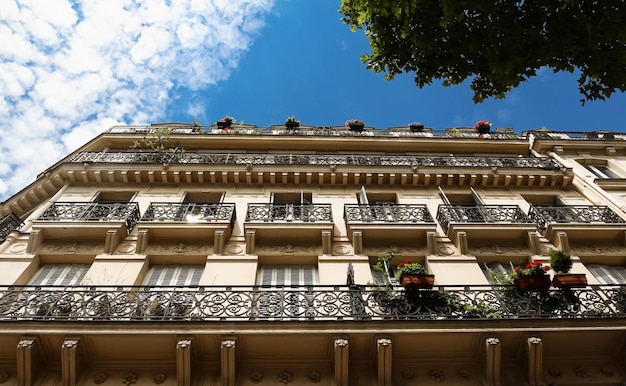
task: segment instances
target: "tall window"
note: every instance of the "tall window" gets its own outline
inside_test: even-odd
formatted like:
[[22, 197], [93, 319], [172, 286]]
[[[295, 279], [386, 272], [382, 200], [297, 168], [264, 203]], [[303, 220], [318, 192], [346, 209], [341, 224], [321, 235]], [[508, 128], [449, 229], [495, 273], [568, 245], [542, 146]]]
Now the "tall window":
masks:
[[317, 282], [317, 270], [315, 266], [287, 265], [279, 265], [275, 266], [262, 266], [258, 275], [258, 284], [265, 286], [302, 286], [315, 285]]
[[85, 264], [48, 264], [42, 266], [33, 277], [29, 283], [31, 285], [44, 285], [65, 286], [78, 285], [86, 274], [90, 266]]
[[585, 266], [589, 269], [589, 270], [600, 283], [605, 284], [626, 284], [626, 268], [621, 266], [614, 266], [598, 264], [589, 264]]
[[604, 179], [617, 178], [622, 178], [610, 169], [607, 165], [603, 164], [584, 164], [583, 166], [592, 173], [598, 178]]
[[174, 266], [158, 265], [150, 268], [145, 277], [143, 284], [150, 286], [195, 286], [199, 284], [204, 268], [204, 266], [194, 265], [178, 265]]

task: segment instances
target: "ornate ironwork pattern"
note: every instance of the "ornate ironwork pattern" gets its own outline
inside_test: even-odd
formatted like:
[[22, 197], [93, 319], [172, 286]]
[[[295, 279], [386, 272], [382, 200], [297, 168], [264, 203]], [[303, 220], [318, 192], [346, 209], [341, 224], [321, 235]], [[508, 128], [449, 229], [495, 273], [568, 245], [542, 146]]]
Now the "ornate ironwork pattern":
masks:
[[421, 204], [395, 204], [369, 205], [347, 204], [344, 207], [344, 216], [347, 223], [364, 222], [378, 222], [401, 223], [435, 223], [426, 206]]
[[6, 238], [12, 231], [20, 228], [24, 224], [22, 220], [13, 213], [10, 213], [0, 220], [0, 242], [6, 240]]
[[330, 204], [271, 204], [248, 204], [246, 221], [258, 221], [271, 222], [275, 221], [282, 222], [332, 222], [332, 213]]
[[146, 320], [178, 321], [183, 320], [209, 321], [290, 320], [366, 320], [387, 318], [433, 320], [477, 318], [483, 319], [570, 318], [626, 317], [626, 288], [618, 286], [594, 286], [573, 290], [554, 289], [536, 292], [520, 292], [512, 286], [493, 285], [473, 286], [447, 286], [432, 290], [406, 291], [400, 287], [378, 290], [363, 286], [341, 287], [322, 286], [308, 287], [126, 287], [5, 287], [0, 290], [0, 320], [42, 320], [113, 321]]
[[531, 206], [528, 217], [538, 224], [538, 228], [541, 232], [545, 231], [550, 223], [625, 223], [623, 219], [607, 206], [598, 205], [590, 206], [575, 206], [570, 205], [566, 206]]
[[455, 223], [532, 223], [533, 221], [516, 205], [458, 205], [452, 206], [444, 205], [440, 205], [438, 209], [437, 219], [446, 233], [450, 224]]
[[204, 203], [151, 203], [141, 219], [141, 221], [156, 221], [197, 222], [229, 222], [234, 225], [235, 215], [235, 204], [229, 203], [220, 203], [216, 204]]
[[[343, 165], [354, 166], [402, 166], [414, 168], [427, 167], [473, 168], [479, 167], [492, 168], [520, 168], [527, 169], [532, 168], [548, 170], [560, 170], [562, 166], [551, 158], [519, 157], [484, 157], [462, 156], [420, 156], [398, 155], [350, 155], [296, 154], [210, 153], [166, 153], [167, 162], [173, 164], [213, 164], [252, 165], [310, 165], [333, 166]], [[68, 162], [89, 163], [162, 163], [164, 155], [156, 153], [144, 152], [81, 152], [70, 158]]]
[[107, 221], [115, 222], [124, 221], [128, 233], [134, 228], [139, 218], [140, 213], [138, 204], [134, 202], [108, 203], [86, 202], [55, 202], [38, 218], [38, 221]]

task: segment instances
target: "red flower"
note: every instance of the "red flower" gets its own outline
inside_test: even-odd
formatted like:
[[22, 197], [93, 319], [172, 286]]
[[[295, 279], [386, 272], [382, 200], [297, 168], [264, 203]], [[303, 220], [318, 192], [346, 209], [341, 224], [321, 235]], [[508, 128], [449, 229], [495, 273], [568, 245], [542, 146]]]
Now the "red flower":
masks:
[[545, 265], [544, 268], [545, 270], [549, 270], [550, 268], [550, 266], [549, 265]]
[[513, 270], [517, 273], [518, 273], [520, 269], [521, 268], [517, 267]]
[[399, 263], [398, 266], [400, 268], [404, 267], [404, 263]]
[[411, 260], [409, 259], [407, 259], [406, 258], [405, 263], [410, 264], [411, 262]]
[[532, 267], [532, 265], [530, 264], [528, 264], [524, 267], [527, 269], [533, 268]]
[[542, 264], [541, 262], [537, 261], [533, 262], [533, 264], [537, 266], [538, 266]]

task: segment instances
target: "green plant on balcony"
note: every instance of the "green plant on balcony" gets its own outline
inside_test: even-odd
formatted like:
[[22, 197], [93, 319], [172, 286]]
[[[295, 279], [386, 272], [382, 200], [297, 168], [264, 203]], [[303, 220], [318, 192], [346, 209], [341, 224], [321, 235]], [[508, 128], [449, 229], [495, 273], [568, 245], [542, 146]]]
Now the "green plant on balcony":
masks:
[[[569, 273], [573, 265], [573, 261], [569, 253], [555, 249], [550, 249], [548, 252], [550, 256], [550, 264], [555, 272], [552, 283], [556, 286], [565, 289], [586, 287], [587, 283], [586, 274], [573, 274]], [[570, 292], [569, 296], [574, 296]]]
[[295, 116], [291, 116], [287, 118], [285, 122], [285, 126], [289, 129], [294, 129], [299, 127], [300, 125], [300, 121], [295, 119]]
[[363, 120], [353, 119], [346, 121], [345, 126], [349, 128], [349, 131], [358, 132], [362, 132], [364, 129], [365, 124]]
[[136, 149], [156, 152], [159, 156], [160, 160], [163, 162], [168, 158], [167, 155], [184, 152], [183, 148], [179, 146], [172, 147], [167, 145], [170, 140], [171, 129], [166, 127], [157, 128], [138, 141], [134, 141], [130, 149]]
[[218, 128], [225, 130], [229, 128], [230, 128], [234, 121], [234, 118], [231, 116], [225, 115], [222, 119], [217, 121], [216, 123], [217, 123]]

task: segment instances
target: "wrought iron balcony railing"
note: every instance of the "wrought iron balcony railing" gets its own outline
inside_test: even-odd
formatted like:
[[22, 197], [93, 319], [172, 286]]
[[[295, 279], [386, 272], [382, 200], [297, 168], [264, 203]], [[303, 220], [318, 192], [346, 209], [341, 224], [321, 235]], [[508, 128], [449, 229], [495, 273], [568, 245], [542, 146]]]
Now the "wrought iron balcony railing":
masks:
[[141, 221], [164, 221], [205, 223], [212, 222], [228, 222], [234, 225], [235, 215], [235, 204], [231, 203], [219, 203], [215, 204], [207, 203], [151, 203], [141, 219]]
[[332, 212], [330, 204], [273, 204], [248, 204], [246, 221], [281, 222], [332, 222]]
[[445, 232], [447, 232], [450, 224], [459, 223], [532, 223], [533, 221], [516, 205], [440, 205], [438, 209], [437, 220], [440, 224]]
[[295, 321], [302, 320], [347, 320], [362, 321], [388, 319], [438, 320], [481, 319], [547, 319], [626, 318], [626, 286], [594, 286], [573, 290], [554, 289], [540, 292], [520, 292], [511, 286], [483, 285], [437, 287], [433, 290], [406, 291], [401, 288], [378, 290], [363, 286], [263, 287], [259, 286], [237, 287], [42, 287], [17, 286], [0, 288], [0, 321], [43, 320], [104, 321], [230, 321], [275, 320]]
[[107, 203], [89, 202], [55, 202], [38, 218], [38, 221], [64, 221], [87, 222], [124, 222], [128, 233], [133, 229], [140, 217], [139, 207], [137, 203], [133, 202]]
[[473, 168], [521, 168], [528, 169], [533, 168], [547, 170], [559, 170], [562, 166], [551, 158], [519, 157], [485, 157], [463, 156], [420, 156], [398, 155], [360, 155], [348, 154], [344, 155], [306, 154], [228, 153], [169, 153], [165, 155], [154, 152], [81, 152], [70, 158], [68, 162], [85, 163], [162, 163], [165, 156], [170, 164], [264, 165], [298, 165], [321, 166], [403, 166], [415, 168], [428, 167]]
[[370, 205], [346, 204], [344, 207], [344, 216], [347, 223], [379, 222], [392, 223], [435, 223], [426, 206], [421, 204], [392, 204]]
[[0, 242], [4, 241], [9, 234], [14, 230], [18, 229], [24, 224], [22, 220], [13, 213], [10, 213], [0, 220]]
[[607, 206], [597, 205], [591, 205], [587, 206], [579, 205], [569, 205], [567, 206], [531, 206], [529, 213], [529, 218], [537, 223], [537, 227], [541, 232], [545, 231], [550, 223], [603, 223], [607, 224], [616, 223], [625, 223], [623, 219]]

